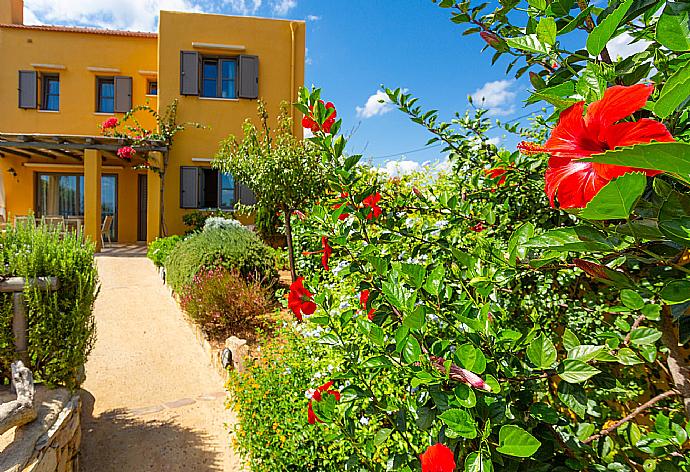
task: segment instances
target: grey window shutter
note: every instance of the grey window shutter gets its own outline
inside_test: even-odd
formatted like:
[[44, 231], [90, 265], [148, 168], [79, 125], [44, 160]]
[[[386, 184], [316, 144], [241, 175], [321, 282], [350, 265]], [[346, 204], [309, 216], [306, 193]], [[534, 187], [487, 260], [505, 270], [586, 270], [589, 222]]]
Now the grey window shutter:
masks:
[[258, 56], [248, 55], [241, 55], [239, 58], [239, 90], [238, 97], [243, 98], [254, 99], [258, 98], [259, 62]]
[[255, 195], [248, 187], [243, 184], [238, 182], [236, 189], [236, 199], [237, 203], [241, 203], [245, 205], [253, 205], [257, 203], [257, 200]]
[[198, 52], [192, 51], [180, 51], [180, 95], [199, 95], [199, 56]]
[[20, 70], [19, 73], [18, 96], [18, 104], [19, 108], [33, 109], [37, 108], [37, 71], [32, 71]]
[[132, 108], [132, 77], [118, 76], [114, 78], [114, 111], [120, 113], [128, 113]]
[[197, 167], [185, 166], [181, 166], [180, 171], [180, 208], [198, 208], [199, 204], [199, 170]]

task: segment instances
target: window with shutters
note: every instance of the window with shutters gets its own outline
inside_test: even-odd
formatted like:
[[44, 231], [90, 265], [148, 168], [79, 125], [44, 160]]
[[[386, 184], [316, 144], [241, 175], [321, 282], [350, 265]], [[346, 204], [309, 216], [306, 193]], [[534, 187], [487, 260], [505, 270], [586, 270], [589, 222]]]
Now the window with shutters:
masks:
[[236, 183], [232, 175], [219, 172], [218, 170], [207, 167], [181, 166], [180, 204], [181, 208], [211, 209], [215, 208], [228, 209], [233, 209], [237, 200], [236, 197]]
[[228, 58], [202, 57], [201, 80], [201, 96], [206, 97], [232, 99], [237, 98], [237, 86], [236, 82], [237, 72], [237, 60]]
[[41, 109], [48, 111], [59, 111], [60, 93], [60, 83], [58, 74], [41, 74]]
[[146, 94], [149, 95], [153, 96], [158, 95], [158, 87], [157, 80], [152, 80], [148, 79], [147, 82], [147, 87]]
[[115, 105], [115, 85], [114, 77], [97, 77], [97, 112], [104, 113], [113, 113]]

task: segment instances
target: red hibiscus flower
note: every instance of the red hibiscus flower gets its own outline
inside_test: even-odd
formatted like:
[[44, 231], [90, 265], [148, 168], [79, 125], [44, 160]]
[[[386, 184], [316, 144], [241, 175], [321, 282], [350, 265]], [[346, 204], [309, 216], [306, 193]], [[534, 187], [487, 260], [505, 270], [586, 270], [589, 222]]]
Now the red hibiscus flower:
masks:
[[111, 129], [115, 128], [118, 124], [118, 119], [113, 117], [106, 120], [101, 124], [101, 128], [104, 130]]
[[[366, 312], [367, 308], [370, 292], [367, 288], [360, 293], [360, 304]], [[370, 321], [373, 321], [374, 315], [376, 310], [372, 308], [367, 312], [367, 316]]]
[[299, 321], [302, 321], [302, 315], [312, 315], [316, 309], [316, 305], [313, 301], [313, 296], [303, 285], [303, 277], [299, 277], [296, 281], [291, 284], [288, 299], [288, 306], [293, 312]]
[[[345, 220], [349, 215], [349, 213], [342, 212], [338, 217], [339, 220]], [[343, 192], [339, 195], [341, 199], [345, 199], [348, 198], [349, 194], [347, 192]], [[340, 208], [347, 203], [339, 203], [335, 205], [334, 204], [333, 209], [336, 210]]]
[[[314, 118], [313, 105], [310, 109], [310, 114], [303, 117], [302, 122], [302, 127], [310, 129], [314, 133], [315, 133], [321, 130], [326, 133], [330, 133], [331, 128], [335, 121], [337, 114], [334, 104], [331, 102], [325, 104], [326, 111], [332, 110], [329, 114], [321, 127], [318, 123]], [[320, 100], [320, 103], [324, 104], [323, 100]]]
[[445, 445], [438, 443], [427, 448], [427, 450], [422, 454], [420, 456], [422, 472], [451, 472], [455, 471], [456, 465], [453, 452]]
[[475, 225], [469, 228], [473, 231], [476, 232], [481, 232], [485, 230], [485, 228], [481, 222], [480, 222]]
[[381, 199], [381, 195], [378, 192], [365, 198], [362, 202], [365, 207], [369, 207], [371, 209], [366, 216], [367, 220], [371, 220], [378, 217], [382, 214], [382, 210], [378, 203]]
[[644, 106], [653, 90], [653, 85], [640, 84], [632, 86], [615, 86], [606, 90], [602, 99], [590, 104], [583, 116], [585, 102], [579, 102], [562, 112], [558, 123], [542, 149], [527, 145], [523, 145], [520, 150], [532, 152], [539, 151], [549, 153], [550, 157], [545, 178], [546, 182], [545, 189], [553, 208], [557, 196], [560, 208], [582, 208], [610, 181], [626, 173], [638, 171], [650, 176], [658, 175], [660, 171], [639, 169], [633, 167], [583, 162], [579, 159], [602, 153], [617, 147], [648, 143], [653, 141], [664, 142], [674, 141], [673, 137], [662, 123], [651, 119], [641, 119], [637, 121], [619, 122]]
[[322, 423], [323, 421], [317, 417], [313, 410], [312, 403], [314, 401], [321, 402], [324, 393], [330, 394], [335, 397], [336, 401], [340, 401], [340, 392], [336, 390], [332, 390], [333, 383], [334, 382], [330, 381], [320, 386], [315, 390], [314, 390], [309, 401], [308, 406], [308, 420], [309, 424], [314, 424], [318, 422]]
[[119, 148], [117, 151], [117, 156], [122, 159], [130, 161], [136, 153], [136, 151], [130, 146], [126, 146]]
[[322, 265], [326, 271], [330, 271], [329, 267], [328, 262], [332, 254], [332, 249], [329, 245], [328, 242], [328, 238], [324, 236], [322, 239], [323, 254], [322, 257]]

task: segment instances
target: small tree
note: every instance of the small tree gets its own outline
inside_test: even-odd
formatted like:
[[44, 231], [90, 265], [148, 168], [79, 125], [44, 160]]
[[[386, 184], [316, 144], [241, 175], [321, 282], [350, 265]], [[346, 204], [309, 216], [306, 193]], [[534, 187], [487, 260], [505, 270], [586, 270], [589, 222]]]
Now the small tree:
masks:
[[281, 103], [276, 129], [273, 134], [268, 124], [268, 114], [265, 103], [261, 99], [258, 105], [259, 129], [247, 119], [244, 124], [242, 141], [232, 135], [222, 142], [213, 164], [214, 167], [231, 174], [255, 193], [259, 206], [277, 209], [284, 218], [289, 260], [292, 279], [296, 280], [292, 234], [290, 218], [293, 212], [306, 208], [317, 198], [323, 194], [325, 187], [325, 170], [317, 150], [311, 144], [296, 137], [292, 132], [292, 121], [289, 115], [289, 105], [285, 102]]

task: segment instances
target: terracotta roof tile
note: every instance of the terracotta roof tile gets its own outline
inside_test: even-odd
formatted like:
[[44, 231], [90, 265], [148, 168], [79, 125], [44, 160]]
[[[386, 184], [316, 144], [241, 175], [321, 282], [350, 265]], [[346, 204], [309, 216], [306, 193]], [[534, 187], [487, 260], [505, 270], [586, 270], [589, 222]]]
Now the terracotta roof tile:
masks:
[[60, 26], [46, 25], [31, 25], [9, 24], [0, 24], [0, 28], [7, 28], [42, 31], [52, 31], [61, 32], [80, 33], [97, 34], [117, 36], [151, 38], [157, 38], [157, 33], [131, 31], [119, 30], [111, 30], [92, 28]]

